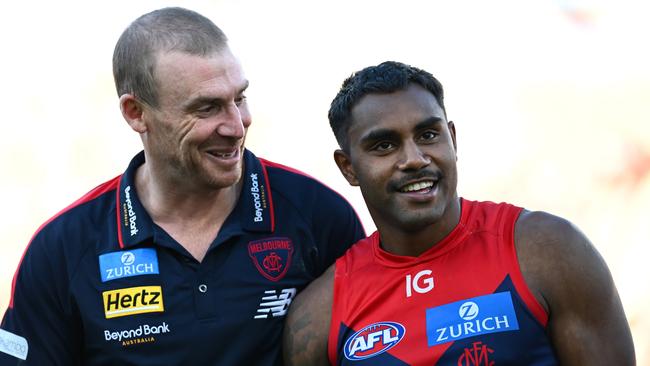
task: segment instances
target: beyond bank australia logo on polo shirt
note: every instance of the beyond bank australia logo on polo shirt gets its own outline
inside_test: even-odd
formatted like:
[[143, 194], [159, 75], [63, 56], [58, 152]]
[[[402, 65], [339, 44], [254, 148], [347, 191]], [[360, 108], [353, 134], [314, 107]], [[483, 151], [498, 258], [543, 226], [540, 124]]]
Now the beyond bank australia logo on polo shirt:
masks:
[[484, 334], [518, 330], [519, 328], [510, 292], [502, 292], [493, 294], [467, 299], [426, 310], [426, 327], [428, 346], [432, 346]]
[[150, 274], [159, 274], [156, 249], [150, 248], [141, 248], [132, 250], [116, 252], [105, 254], [99, 256], [99, 265], [102, 282], [105, 282], [121, 278], [135, 276]]

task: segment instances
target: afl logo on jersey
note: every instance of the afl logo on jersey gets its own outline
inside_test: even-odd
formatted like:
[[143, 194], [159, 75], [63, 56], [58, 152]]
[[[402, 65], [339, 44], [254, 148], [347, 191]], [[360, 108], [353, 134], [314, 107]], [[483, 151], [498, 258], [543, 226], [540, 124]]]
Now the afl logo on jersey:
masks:
[[399, 323], [393, 322], [379, 322], [367, 326], [358, 331], [348, 338], [344, 346], [344, 355], [348, 360], [355, 361], [366, 359], [378, 355], [387, 351], [397, 345], [403, 338], [406, 331], [404, 326]]

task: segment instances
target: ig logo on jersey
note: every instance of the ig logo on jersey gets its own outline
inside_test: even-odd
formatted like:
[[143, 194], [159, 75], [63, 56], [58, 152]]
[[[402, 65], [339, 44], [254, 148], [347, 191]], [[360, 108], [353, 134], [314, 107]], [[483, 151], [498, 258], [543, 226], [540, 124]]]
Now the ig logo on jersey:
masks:
[[419, 272], [412, 278], [411, 274], [406, 275], [406, 298], [410, 297], [413, 295], [412, 291], [415, 290], [415, 292], [422, 294], [426, 293], [430, 291], [434, 288], [434, 280], [431, 270], [423, 270]]
[[348, 360], [355, 361], [366, 359], [383, 353], [397, 345], [403, 338], [405, 334], [405, 327], [399, 323], [393, 322], [379, 322], [367, 326], [358, 331], [348, 338], [344, 346], [344, 355]]

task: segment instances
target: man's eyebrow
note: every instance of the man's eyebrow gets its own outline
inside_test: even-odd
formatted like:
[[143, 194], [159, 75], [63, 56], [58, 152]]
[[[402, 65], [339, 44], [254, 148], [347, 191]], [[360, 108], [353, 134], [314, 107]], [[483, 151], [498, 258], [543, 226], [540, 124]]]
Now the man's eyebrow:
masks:
[[206, 105], [216, 105], [223, 104], [223, 99], [219, 98], [210, 97], [204, 96], [206, 97], [198, 97], [192, 100], [188, 103], [185, 105], [184, 110], [189, 111], [193, 110], [201, 106]]
[[444, 119], [438, 116], [432, 116], [416, 124], [415, 129], [415, 130], [419, 130], [432, 127], [436, 125], [444, 122]]
[[[203, 105], [217, 105], [224, 104], [225, 101], [224, 98], [205, 96], [200, 96], [188, 102], [184, 109], [188, 111], [195, 109]], [[249, 82], [250, 81], [246, 80], [237, 92], [238, 96], [245, 92], [249, 86]]]
[[388, 129], [377, 129], [371, 131], [367, 134], [361, 137], [360, 142], [362, 144], [370, 144], [376, 141], [383, 140], [388, 140], [397, 139], [399, 136], [399, 134], [392, 130]]
[[[377, 129], [371, 131], [360, 139], [360, 142], [363, 144], [371, 143], [375, 141], [396, 139], [399, 138], [399, 134], [393, 130], [387, 129]], [[431, 116], [417, 123], [413, 130], [420, 130], [433, 127], [436, 125], [444, 122], [443, 118], [436, 116]]]
[[249, 86], [250, 85], [249, 80], [245, 80], [245, 81], [241, 88], [239, 89], [238, 94], [242, 94]]

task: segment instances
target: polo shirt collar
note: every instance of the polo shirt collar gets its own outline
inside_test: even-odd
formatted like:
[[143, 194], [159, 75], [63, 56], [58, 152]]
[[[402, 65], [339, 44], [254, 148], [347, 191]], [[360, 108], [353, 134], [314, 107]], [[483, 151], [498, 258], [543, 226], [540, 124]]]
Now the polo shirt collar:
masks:
[[131, 161], [127, 169], [120, 179], [119, 188], [117, 195], [118, 237], [120, 248], [127, 248], [141, 243], [145, 241], [151, 241], [154, 233], [154, 224], [151, 218], [144, 208], [138, 197], [135, 187], [135, 175], [137, 168], [144, 164], [145, 160], [144, 151], [140, 151]]
[[248, 150], [244, 150], [244, 172], [242, 178], [244, 182], [237, 205], [234, 211], [241, 212], [240, 220], [242, 228], [247, 231], [256, 232], [273, 232], [275, 227], [275, 218], [272, 194], [267, 169], [257, 157]]
[[[244, 159], [243, 186], [236, 206], [230, 216], [237, 216], [242, 229], [252, 232], [273, 232], [275, 227], [275, 216], [273, 208], [273, 198], [266, 168], [256, 156], [248, 150], [244, 148]], [[144, 150], [132, 159], [125, 173], [121, 176], [117, 195], [118, 237], [120, 248], [128, 248], [146, 242], [152, 242], [154, 234], [154, 223], [139, 199], [135, 187], [135, 172], [145, 161]]]

